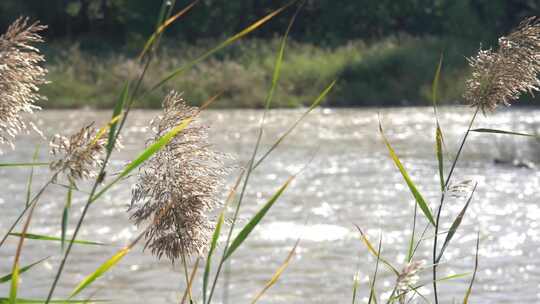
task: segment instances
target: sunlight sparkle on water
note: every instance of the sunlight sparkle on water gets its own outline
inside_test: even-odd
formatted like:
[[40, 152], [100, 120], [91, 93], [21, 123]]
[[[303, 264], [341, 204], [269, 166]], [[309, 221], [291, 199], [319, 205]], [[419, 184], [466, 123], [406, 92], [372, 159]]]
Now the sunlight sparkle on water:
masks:
[[350, 232], [349, 230], [341, 226], [324, 224], [304, 225], [291, 222], [275, 222], [267, 225], [260, 233], [260, 238], [268, 240], [277, 241], [300, 238], [303, 240], [318, 242], [327, 241], [335, 241], [345, 239]]

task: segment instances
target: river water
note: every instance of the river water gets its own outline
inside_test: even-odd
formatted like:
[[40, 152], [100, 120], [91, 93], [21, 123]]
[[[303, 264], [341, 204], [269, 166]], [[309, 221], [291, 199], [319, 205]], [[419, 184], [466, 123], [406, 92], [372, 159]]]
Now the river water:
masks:
[[[374, 271], [375, 261], [361, 242], [354, 224], [363, 228], [375, 245], [382, 235], [382, 255], [399, 269], [403, 268], [411, 232], [414, 201], [381, 140], [377, 127], [379, 114], [387, 135], [421, 192], [434, 209], [439, 196], [437, 165], [434, 152], [434, 121], [431, 108], [402, 108], [398, 109], [320, 109], [311, 114], [254, 173], [241, 211], [242, 223], [246, 222], [287, 178], [309, 163], [233, 258], [217, 288], [216, 303], [248, 303], [277, 269], [299, 236], [301, 241], [296, 255], [278, 283], [261, 299], [260, 303], [350, 303], [354, 273], [359, 270], [359, 304], [367, 301], [368, 278]], [[476, 234], [480, 235], [479, 268], [470, 303], [540, 303], [540, 240], [539, 171], [533, 166], [540, 158], [540, 143], [531, 138], [486, 134], [472, 134], [454, 176], [456, 182], [472, 180], [479, 183], [472, 203], [440, 267], [440, 277], [473, 271]], [[128, 221], [126, 207], [130, 200], [131, 180], [114, 188], [91, 208], [79, 238], [106, 243], [110, 246], [76, 246], [55, 295], [65, 298], [79, 281], [137, 235], [137, 228]], [[181, 268], [164, 260], [159, 261], [138, 246], [118, 265], [81, 296], [108, 299], [115, 303], [177, 303], [183, 292], [184, 276]], [[211, 139], [217, 149], [234, 155], [231, 166], [241, 166], [248, 158], [254, 146], [261, 110], [232, 110], [228, 111], [207, 111], [201, 118], [211, 126]], [[19, 296], [27, 298], [43, 298], [48, 291], [61, 255], [60, 243], [26, 240], [21, 264], [27, 264], [44, 257], [51, 257], [22, 276]], [[28, 168], [0, 169], [0, 233], [4, 232], [23, 207]], [[38, 122], [47, 137], [59, 132], [68, 134], [86, 122], [105, 123], [110, 112], [79, 110], [75, 111], [44, 111], [38, 114]], [[56, 186], [49, 189], [37, 207], [29, 232], [59, 236], [66, 189]], [[119, 169], [141, 150], [149, 134], [146, 127], [157, 111], [133, 111], [123, 137], [124, 149], [114, 154], [113, 167]], [[477, 119], [476, 127], [490, 127], [532, 133], [540, 127], [540, 110], [513, 109]], [[442, 108], [440, 118], [449, 154], [454, 152], [472, 114], [470, 109]], [[276, 110], [269, 113], [262, 146], [263, 152], [302, 114], [304, 110]], [[18, 137], [16, 151], [4, 150], [3, 161], [30, 161], [39, 136], [32, 134]], [[470, 280], [470, 276], [440, 283], [442, 304], [462, 300]], [[450, 197], [442, 214], [443, 230], [447, 228], [466, 201], [466, 197]], [[9, 273], [17, 239], [12, 237], [0, 251], [0, 274]], [[396, 277], [381, 266], [376, 290], [382, 298], [387, 297]], [[429, 263], [432, 230], [428, 230], [415, 258]], [[75, 193], [70, 224], [71, 232], [82, 208], [85, 193]], [[36, 170], [34, 190], [47, 180], [48, 171], [43, 168]], [[421, 271], [419, 284], [429, 283], [431, 270], [427, 267]], [[40, 160], [48, 160], [46, 140], [42, 140]], [[433, 298], [429, 288], [420, 288], [420, 292], [428, 299]], [[8, 293], [9, 284], [0, 284], [0, 296]], [[199, 298], [201, 283], [198, 279], [193, 292]], [[420, 214], [417, 219], [421, 230], [426, 222]], [[230, 175], [229, 185], [236, 176]]]

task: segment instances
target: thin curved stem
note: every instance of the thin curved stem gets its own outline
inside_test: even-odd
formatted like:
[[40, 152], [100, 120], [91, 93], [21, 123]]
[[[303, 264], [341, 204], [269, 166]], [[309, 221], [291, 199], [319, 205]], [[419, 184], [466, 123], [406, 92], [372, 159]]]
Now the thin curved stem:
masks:
[[469, 123], [468, 128], [464, 135], [447, 177], [444, 186], [444, 191], [442, 191], [441, 196], [440, 203], [437, 210], [437, 214], [435, 224], [435, 232], [433, 246], [433, 264], [432, 268], [433, 280], [433, 284], [435, 304], [438, 304], [437, 279], [437, 263], [438, 265], [437, 257], [438, 233], [440, 225], [440, 217], [442, 210], [444, 202], [446, 192], [448, 188], [449, 184], [457, 163], [464, 147], [469, 134], [472, 128], [474, 122], [481, 107], [477, 107]]
[[58, 174], [59, 173], [55, 173], [50, 179], [38, 192], [29, 203], [26, 204], [24, 209], [21, 212], [18, 217], [12, 224], [0, 242], [0, 248], [4, 244], [7, 238], [29, 209], [35, 204], [37, 204], [38, 200], [48, 187], [50, 185], [51, 185], [56, 178]]
[[[192, 294], [189, 277], [187, 264], [186, 259], [185, 251], [186, 251], [185, 243], [181, 233], [177, 233], [181, 243], [182, 248], [181, 253], [181, 257], [182, 263], [184, 270], [184, 276], [185, 276], [187, 292], [189, 297], [190, 303], [192, 300]], [[181, 304], [185, 301], [182, 300]]]
[[[129, 100], [116, 132], [112, 139], [112, 148], [107, 151], [106, 155], [97, 178], [93, 185], [81, 215], [75, 229], [71, 239], [60, 264], [52, 285], [49, 291], [45, 304], [48, 304], [51, 300], [60, 277], [62, 273], [72, 248], [74, 241], [76, 238], [83, 223], [91, 203], [95, 200], [94, 196], [100, 183], [100, 178], [104, 174], [112, 153], [116, 141], [124, 126], [131, 108], [135, 100], [136, 95], [145, 76], [151, 62], [153, 53], [150, 53], [147, 57], [142, 71], [136, 81], [136, 85], [134, 91]], [[171, 10], [168, 11], [169, 15]]]

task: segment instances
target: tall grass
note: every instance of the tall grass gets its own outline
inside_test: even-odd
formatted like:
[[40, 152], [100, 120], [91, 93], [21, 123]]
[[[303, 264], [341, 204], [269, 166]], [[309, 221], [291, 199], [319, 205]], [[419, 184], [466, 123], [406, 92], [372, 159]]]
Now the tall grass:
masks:
[[[144, 239], [147, 246], [157, 238], [155, 253], [160, 257], [164, 250], [171, 260], [180, 259], [186, 287], [181, 303], [192, 302], [212, 303], [226, 264], [243, 245], [262, 220], [307, 166], [292, 176], [284, 177], [274, 192], [254, 215], [243, 225], [238, 219], [255, 170], [277, 149], [285, 138], [331, 93], [342, 84], [352, 80], [351, 75], [367, 73], [366, 64], [354, 51], [354, 44], [342, 50], [314, 50], [310, 62], [304, 57], [286, 56], [288, 34], [303, 3], [292, 2], [268, 14], [238, 33], [181, 61], [159, 59], [172, 56], [158, 49], [167, 27], [196, 6], [196, 0], [180, 12], [173, 12], [174, 2], [164, 1], [153, 33], [134, 59], [124, 60], [129, 66], [117, 76], [129, 76], [120, 81], [109, 77], [90, 84], [78, 79], [90, 93], [117, 87], [110, 121], [99, 129], [89, 124], [70, 137], [56, 136], [52, 151], [59, 158], [50, 163], [50, 178], [37, 192], [32, 191], [33, 169], [28, 179], [25, 205], [0, 242], [1, 250], [7, 237], [19, 238], [12, 262], [12, 272], [0, 277], [0, 283], [10, 283], [9, 295], [0, 298], [1, 303], [26, 303], [30, 301], [19, 297], [21, 272], [31, 277], [33, 266], [45, 261], [47, 257], [28, 265], [21, 265], [20, 260], [24, 253], [24, 240], [31, 239], [60, 243], [62, 256], [46, 298], [33, 300], [40, 303], [76, 303], [93, 301], [77, 299], [82, 293], [114, 267]], [[537, 66], [533, 64], [527, 74], [521, 69], [514, 69], [540, 53], [540, 24], [530, 19], [506, 39], [486, 60], [484, 52], [470, 59], [473, 76], [467, 83], [469, 105], [473, 105], [471, 118], [455, 155], [448, 160], [443, 130], [436, 115], [440, 89], [445, 87], [445, 81], [441, 80], [443, 61], [439, 61], [432, 84], [426, 91], [434, 106], [434, 154], [440, 180], [440, 201], [435, 206], [425, 198], [411, 177], [380, 123], [379, 132], [393, 162], [399, 171], [415, 202], [412, 234], [407, 251], [407, 263], [399, 268], [384, 256], [384, 233], [379, 238], [377, 247], [372, 244], [367, 234], [358, 226], [359, 237], [376, 260], [369, 286], [361, 291], [356, 277], [353, 283], [353, 304], [361, 292], [365, 291], [369, 303], [403, 303], [417, 296], [425, 298], [419, 291], [419, 287], [432, 286], [435, 303], [439, 302], [438, 282], [469, 276], [464, 274], [439, 277], [438, 266], [456, 234], [469, 207], [474, 201], [475, 185], [447, 231], [441, 231], [442, 223], [441, 214], [467, 140], [471, 132], [522, 135], [516, 132], [473, 127], [481, 110], [493, 110], [499, 105], [516, 99], [521, 92], [537, 90]], [[257, 100], [263, 105], [257, 137], [251, 156], [238, 176], [215, 222], [209, 220], [205, 213], [215, 201], [200, 199], [212, 195], [212, 188], [205, 183], [204, 174], [213, 174], [206, 166], [213, 154], [199, 154], [208, 152], [206, 142], [200, 142], [203, 146], [192, 144], [202, 135], [197, 116], [220, 96], [237, 93], [225, 90], [231, 85], [223, 75], [223, 87], [212, 87], [214, 91], [226, 93], [208, 96], [203, 93], [189, 97], [204, 101], [198, 109], [183, 107], [175, 94], [164, 100], [164, 114], [159, 117], [156, 136], [135, 158], [111, 178], [105, 174], [113, 157], [131, 110], [145, 100], [162, 99], [169, 86], [183, 85], [195, 89], [204, 74], [189, 75], [189, 70], [199, 71], [211, 67], [210, 73], [223, 66], [204, 64], [217, 59], [217, 54], [293, 6], [297, 8], [274, 51], [264, 50], [273, 57], [245, 60], [260, 64], [259, 68], [272, 70], [270, 79], [262, 77], [260, 85], [265, 87], [264, 95], [250, 94], [250, 98]], [[143, 187], [141, 196], [133, 199], [135, 203], [142, 198], [145, 202], [141, 209], [146, 220], [141, 233], [74, 285], [68, 299], [55, 299], [56, 289], [68, 264], [77, 262], [72, 253], [73, 245], [100, 246], [104, 244], [77, 239], [90, 209], [95, 208], [106, 193], [114, 187], [129, 187], [125, 179], [142, 167], [145, 174], [138, 175], [142, 184], [156, 182], [157, 171], [180, 170], [187, 168], [195, 172], [181, 172], [185, 176], [192, 173], [198, 177], [178, 193], [167, 189], [166, 177], [173, 187], [177, 186], [178, 175], [170, 174], [158, 180], [164, 182], [149, 190]], [[261, 139], [267, 122], [266, 115], [275, 102], [294, 94], [295, 88], [285, 89], [290, 79], [314, 89], [301, 93], [302, 101], [295, 101], [309, 106], [304, 114], [297, 118], [267, 150], [262, 151]], [[60, 179], [67, 180], [65, 206], [56, 212], [62, 220], [61, 238], [30, 233], [33, 216], [43, 194], [51, 185], [58, 184]], [[264, 285], [254, 292], [252, 303], [258, 302], [271, 287], [276, 284], [291, 262], [301, 241], [297, 240], [280, 266]], [[73, 52], [72, 64], [66, 63], [62, 68], [74, 75], [103, 77], [107, 61], [87, 71], [75, 71], [76, 68], [91, 66]], [[415, 254], [427, 231], [433, 232], [432, 244], [433, 256], [428, 265], [416, 259]], [[84, 195], [84, 206], [71, 235], [67, 235], [72, 200], [75, 195]], [[396, 276], [388, 297], [383, 299], [376, 287], [382, 271], [387, 271]], [[376, 58], [396, 56], [403, 49], [390, 47], [384, 50], [367, 47], [369, 56]], [[472, 292], [478, 266], [479, 238], [477, 238], [475, 265], [468, 289], [464, 290], [463, 303], [467, 303]], [[201, 278], [203, 282], [200, 292], [192, 290], [193, 281], [197, 279], [197, 266], [202, 260], [205, 266]], [[34, 157], [30, 163], [4, 164], [6, 170], [44, 165]], [[429, 283], [417, 284], [417, 274], [428, 269], [433, 277]], [[91, 181], [89, 191], [77, 191], [81, 180]], [[336, 70], [342, 70], [342, 82], [335, 83]], [[177, 147], [190, 144], [194, 151], [183, 151]], [[188, 159], [174, 153], [194, 153]], [[238, 70], [237, 76], [251, 75], [245, 70]], [[360, 60], [359, 66], [350, 65], [348, 60]], [[436, 63], [439, 53], [428, 53]], [[234, 205], [233, 215], [227, 213], [227, 207]], [[194, 257], [193, 270], [189, 266], [189, 259]], [[174, 165], [179, 159], [186, 162], [181, 166]], [[214, 184], [218, 174], [207, 179]], [[398, 60], [397, 66], [405, 65], [410, 58], [403, 62]], [[13, 231], [22, 223], [21, 232]], [[98, 76], [90, 74], [102, 68]], [[416, 213], [424, 215], [417, 222]], [[395, 69], [396, 65], [381, 68]], [[145, 166], [157, 162], [158, 166]], [[197, 187], [192, 193], [189, 187]], [[56, 71], [51, 67], [53, 78]], [[248, 52], [244, 57], [254, 56]]]
[[[139, 75], [127, 79], [113, 112], [112, 119], [105, 127], [95, 131], [89, 125], [71, 137], [60, 137], [55, 149], [64, 153], [63, 157], [50, 165], [54, 173], [50, 179], [27, 205], [5, 236], [14, 235], [19, 236], [19, 242], [13, 263], [13, 270], [10, 276], [11, 286], [8, 302], [13, 303], [24, 301], [16, 297], [19, 284], [19, 272], [28, 270], [31, 266], [20, 268], [19, 261], [23, 248], [24, 240], [30, 236], [27, 232], [40, 196], [50, 184], [55, 183], [59, 175], [65, 173], [71, 185], [75, 185], [77, 180], [95, 177], [85, 205], [66, 249], [47, 297], [43, 302], [48, 303], [52, 301], [56, 286], [60, 279], [74, 243], [84, 243], [76, 239], [89, 209], [102, 195], [161, 150], [167, 147], [174, 139], [183, 134], [200, 111], [192, 114], [168, 129], [120, 172], [116, 178], [109, 182], [104, 181], [104, 174], [117, 141], [129, 114], [130, 110], [137, 100], [172, 80], [188, 69], [260, 27], [293, 4], [293, 2], [269, 14], [213, 48], [169, 73], [152, 79], [163, 79], [151, 88], [143, 86], [145, 76], [153, 61], [157, 47], [164, 29], [181, 15], [193, 7], [195, 3], [173, 16], [172, 8], [174, 3], [165, 0], [162, 6], [155, 33], [151, 36], [141, 52], [140, 63], [135, 64], [140, 67], [134, 74], [125, 73], [129, 75]], [[139, 241], [148, 232], [147, 228], [141, 235], [90, 274], [75, 287], [68, 302], [119, 262]], [[245, 226], [241, 234], [231, 240], [232, 226], [229, 235], [231, 246], [224, 254], [223, 261], [233, 253], [243, 242], [272, 205], [278, 199], [290, 182], [290, 179], [270, 200], [268, 205], [251, 221]], [[279, 68], [285, 44], [283, 43], [276, 64], [276, 72], [267, 101], [269, 105], [279, 76]], [[11, 232], [29, 209], [22, 232], [16, 235]], [[69, 207], [73, 193], [70, 185], [67, 195], [68, 199], [62, 217], [66, 218], [69, 213]], [[253, 169], [254, 157], [243, 185], [244, 191], [248, 183], [248, 177]], [[40, 236], [41, 240], [57, 240], [52, 237]], [[162, 214], [168, 213], [167, 208], [158, 212]], [[187, 265], [183, 256], [185, 270], [187, 274]], [[161, 217], [154, 217], [154, 221], [159, 221]], [[203, 104], [201, 111], [207, 106]], [[217, 282], [218, 274], [213, 282]], [[63, 245], [65, 236], [61, 239]], [[215, 283], [212, 287], [212, 293], [215, 287]], [[188, 293], [191, 301], [191, 292]], [[208, 104], [214, 99], [210, 98]]]
[[[377, 262], [382, 261], [397, 275], [396, 283], [386, 303], [396, 302], [405, 303], [408, 294], [414, 293], [410, 298], [416, 295], [425, 297], [417, 292], [420, 286], [414, 286], [416, 279], [412, 279], [422, 267], [415, 264], [414, 253], [410, 248], [417, 247], [427, 230], [433, 229], [431, 271], [432, 269], [432, 290], [435, 303], [439, 303], [438, 281], [452, 279], [463, 275], [440, 278], [438, 274], [438, 267], [441, 262], [445, 252], [458, 230], [476, 191], [477, 183], [470, 189], [470, 193], [460, 212], [456, 214], [447, 231], [441, 232], [442, 227], [448, 225], [442, 222], [441, 213], [445, 206], [446, 199], [452, 192], [451, 187], [458, 163], [471, 133], [475, 132], [501, 134], [530, 137], [533, 135], [504, 130], [473, 128], [480, 111], [487, 115], [502, 105], [509, 105], [519, 99], [521, 94], [539, 90], [540, 80], [538, 76], [540, 69], [537, 59], [540, 54], [540, 22], [535, 18], [525, 19], [513, 32], [500, 38], [498, 48], [493, 50], [480, 50], [476, 56], [469, 58], [469, 62], [472, 72], [465, 84], [466, 88], [464, 98], [471, 107], [471, 117], [454, 156], [450, 157], [449, 170], [445, 164], [444, 130], [439, 124], [437, 107], [438, 103], [438, 91], [443, 60], [441, 59], [436, 69], [431, 91], [434, 110], [435, 133], [434, 131], [435, 153], [440, 181], [440, 199], [434, 210], [418, 190], [383, 131], [380, 123], [379, 130], [392, 159], [402, 176], [416, 202], [414, 213], [416, 217], [416, 204], [422, 212], [427, 223], [420, 237], [415, 239], [416, 219], [414, 221], [408, 258], [408, 262], [401, 271], [396, 271], [397, 268], [381, 258], [381, 244], [376, 251], [360, 229], [361, 236], [369, 251], [377, 257]], [[472, 290], [478, 268], [479, 233], [477, 237], [475, 264], [470, 285], [464, 293], [463, 303], [468, 303]], [[374, 284], [372, 284], [368, 303], [378, 303], [374, 296]], [[445, 234], [444, 242], [440, 243], [438, 238]], [[372, 279], [376, 279], [377, 270]]]
[[[273, 107], [291, 107], [308, 106], [313, 97], [319, 94], [318, 88], [337, 78], [341, 80], [328, 98], [326, 105], [335, 106], [421, 105], [429, 105], [431, 98], [431, 78], [433, 67], [440, 53], [444, 51], [446, 64], [445, 76], [441, 81], [439, 92], [441, 102], [452, 103], [460, 99], [469, 70], [463, 58], [473, 55], [478, 46], [478, 42], [451, 37], [444, 38], [399, 36], [387, 38], [377, 42], [351, 41], [345, 45], [330, 47], [290, 41], [281, 71], [281, 81], [275, 93]], [[224, 93], [216, 107], [227, 108], [264, 108], [264, 101], [274, 62], [274, 50], [279, 48], [280, 40], [276, 38], [268, 40], [244, 40], [200, 63], [195, 67], [138, 103], [137, 107], [159, 108], [162, 97], [169, 89], [189, 87], [189, 91], [184, 92], [186, 99], [198, 102], [208, 99], [217, 90]], [[48, 107], [83, 107], [110, 108], [115, 104], [117, 88], [122, 85], [126, 74], [135, 73], [140, 68], [129, 54], [136, 52], [129, 51], [97, 53], [75, 45], [58, 42], [47, 51], [52, 60], [48, 61], [51, 83], [43, 87], [43, 91], [49, 96]], [[197, 44], [171, 43], [164, 42], [141, 86], [148, 87], [153, 85], [151, 80], [158, 78], [175, 67], [185, 64], [217, 41], [201, 41]]]

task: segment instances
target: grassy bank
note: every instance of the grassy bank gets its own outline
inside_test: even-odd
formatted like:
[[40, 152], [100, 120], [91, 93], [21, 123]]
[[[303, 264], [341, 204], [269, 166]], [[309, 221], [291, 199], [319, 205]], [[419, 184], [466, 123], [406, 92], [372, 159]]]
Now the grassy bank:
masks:
[[[394, 37], [372, 43], [354, 41], [339, 47], [327, 48], [304, 43], [290, 43], [287, 48], [279, 87], [275, 101], [275, 106], [294, 107], [309, 104], [325, 85], [334, 79], [338, 79], [338, 85], [327, 101], [326, 106], [422, 105], [429, 104], [430, 87], [434, 71], [441, 53], [444, 53], [445, 63], [439, 93], [444, 102], [451, 102], [460, 98], [467, 69], [466, 57], [472, 55], [479, 47], [478, 43], [450, 38], [428, 38]], [[217, 107], [261, 107], [270, 82], [272, 68], [278, 44], [277, 40], [249, 40], [234, 45], [200, 64], [166, 86], [150, 93], [137, 106], [156, 108], [160, 106], [162, 95], [172, 88], [182, 91], [188, 101], [197, 104], [220, 92], [224, 93]], [[129, 51], [119, 51], [112, 47], [110, 51], [88, 51], [89, 47], [63, 43], [53, 43], [47, 51], [50, 84], [43, 88], [44, 94], [48, 96], [47, 107], [88, 107], [104, 108], [112, 106], [124, 79], [129, 75], [135, 75], [139, 66], [133, 58], [137, 56]], [[181, 66], [219, 41], [205, 41], [196, 45], [168, 44], [151, 67], [143, 84], [144, 89], [148, 89], [171, 70]]]

